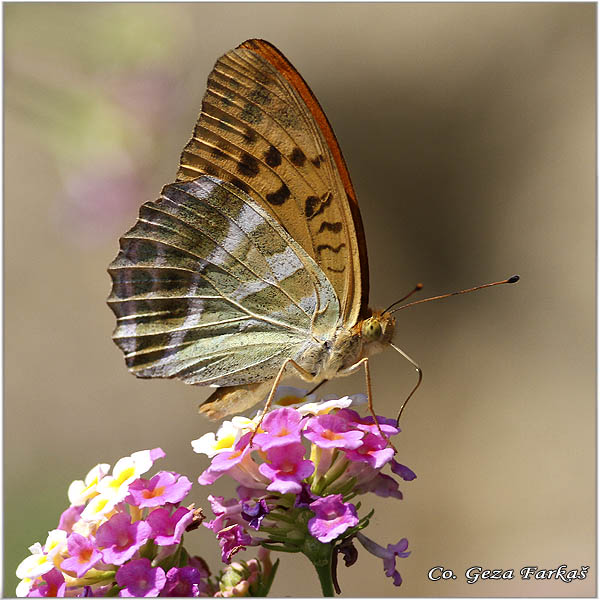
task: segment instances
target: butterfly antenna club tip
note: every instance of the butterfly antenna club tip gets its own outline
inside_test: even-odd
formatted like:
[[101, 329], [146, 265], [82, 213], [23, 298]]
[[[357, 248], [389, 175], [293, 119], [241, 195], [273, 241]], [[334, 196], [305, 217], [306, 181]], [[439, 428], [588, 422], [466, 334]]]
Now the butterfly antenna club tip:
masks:
[[518, 275], [513, 275], [513, 276], [508, 279], [507, 278], [507, 283], [508, 283], [512, 284], [517, 282], [520, 280], [520, 276]]

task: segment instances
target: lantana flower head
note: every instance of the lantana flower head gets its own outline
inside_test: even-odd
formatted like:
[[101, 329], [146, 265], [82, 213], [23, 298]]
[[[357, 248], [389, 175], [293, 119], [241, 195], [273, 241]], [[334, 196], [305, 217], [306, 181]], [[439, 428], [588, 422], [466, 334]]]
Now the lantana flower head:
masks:
[[[50, 531], [44, 545], [37, 543], [30, 547], [31, 555], [23, 560], [17, 568], [17, 576], [22, 580], [17, 590], [18, 596], [85, 596], [106, 594], [125, 596], [158, 595], [168, 582], [165, 567], [186, 568], [189, 557], [182, 547], [182, 536], [187, 528], [196, 527], [201, 519], [200, 513], [191, 506], [180, 506], [191, 487], [191, 482], [185, 477], [176, 473], [163, 471], [149, 479], [141, 478], [164, 453], [160, 448], [135, 453], [118, 461], [110, 474], [109, 465], [103, 463], [94, 467], [85, 478], [69, 485], [68, 496], [72, 504], [62, 514], [57, 529]], [[207, 590], [207, 572], [194, 584]]]
[[[395, 420], [362, 416], [354, 409], [364, 401], [364, 396], [343, 398], [328, 398], [319, 403], [314, 396], [306, 399], [304, 391], [282, 386], [277, 392], [275, 406], [260, 423], [259, 415], [245, 422], [245, 427], [230, 448], [217, 454], [197, 443], [192, 443], [195, 451], [206, 454], [213, 461], [197, 480], [207, 486], [225, 475], [237, 482], [237, 497], [227, 499], [213, 496], [210, 503], [216, 518], [204, 525], [214, 532], [221, 546], [223, 562], [229, 563], [237, 552], [254, 545], [291, 552], [302, 552], [315, 564], [332, 559], [339, 552], [347, 553], [358, 533], [367, 526], [372, 513], [359, 517], [360, 502], [354, 503], [356, 496], [373, 493], [382, 497], [403, 498], [395, 474], [408, 481], [413, 472], [394, 460], [394, 451], [389, 438], [399, 433]], [[401, 579], [395, 568], [391, 569], [391, 558], [408, 556], [402, 539], [399, 552], [385, 550], [386, 572], [398, 586]], [[231, 422], [224, 422], [214, 438], [224, 440], [225, 432], [236, 429]], [[390, 475], [382, 472], [387, 465], [391, 470]]]

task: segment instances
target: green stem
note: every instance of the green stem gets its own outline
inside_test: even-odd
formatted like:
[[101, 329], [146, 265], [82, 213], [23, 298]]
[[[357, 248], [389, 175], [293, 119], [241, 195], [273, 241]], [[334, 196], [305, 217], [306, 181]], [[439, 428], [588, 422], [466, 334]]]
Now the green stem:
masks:
[[327, 564], [323, 565], [318, 565], [313, 563], [318, 575], [322, 590], [323, 597], [334, 597], [334, 590], [331, 569], [331, 560], [329, 560]]
[[333, 544], [330, 543], [326, 544], [318, 542], [315, 538], [307, 537], [305, 541], [303, 552], [311, 562], [317, 572], [321, 586], [323, 597], [334, 597], [334, 590], [332, 574], [332, 566]]

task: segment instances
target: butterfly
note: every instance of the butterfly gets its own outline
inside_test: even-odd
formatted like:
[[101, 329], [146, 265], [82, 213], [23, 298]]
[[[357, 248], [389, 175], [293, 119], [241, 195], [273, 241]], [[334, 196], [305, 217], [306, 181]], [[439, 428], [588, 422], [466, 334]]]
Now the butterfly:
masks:
[[264, 40], [249, 39], [220, 58], [209, 75], [207, 89], [193, 134], [181, 155], [176, 181], [164, 187], [158, 199], [142, 205], [137, 223], [120, 240], [120, 252], [108, 269], [114, 283], [108, 303], [118, 319], [113, 338], [125, 355], [126, 366], [138, 377], [178, 378], [189, 384], [218, 387], [199, 410], [214, 419], [243, 411], [268, 397], [267, 407], [281, 379], [294, 372], [307, 381], [317, 383], [364, 368], [371, 401], [369, 358], [390, 345], [408, 359], [422, 376], [417, 364], [391, 343], [395, 322], [392, 311], [372, 311], [368, 305], [369, 278], [365, 236], [357, 200], [342, 153], [327, 117], [304, 79], [278, 49]]

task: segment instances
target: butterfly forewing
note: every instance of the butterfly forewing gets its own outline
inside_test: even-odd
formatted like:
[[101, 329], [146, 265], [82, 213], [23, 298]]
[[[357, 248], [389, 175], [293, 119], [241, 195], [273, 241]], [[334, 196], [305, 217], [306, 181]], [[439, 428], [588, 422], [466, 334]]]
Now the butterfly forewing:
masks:
[[335, 137], [320, 106], [296, 70], [273, 46], [261, 40], [250, 40], [219, 59], [209, 77], [207, 90], [194, 134], [182, 154], [178, 179], [189, 180], [207, 173], [231, 183], [248, 194], [283, 225], [298, 244], [316, 261], [331, 283], [340, 301], [343, 322], [354, 323], [366, 307], [368, 288], [367, 261], [361, 222], [349, 177]]
[[339, 319], [340, 310], [334, 289], [313, 260], [273, 218], [240, 189], [211, 177], [203, 176], [193, 181], [176, 183], [165, 187], [160, 198], [141, 207], [139, 221], [121, 238], [121, 251], [109, 268], [114, 284], [109, 304], [117, 317], [117, 327], [113, 337], [125, 354], [128, 367], [140, 377], [178, 377], [190, 383], [230, 386], [261, 381], [274, 377], [287, 357], [296, 356], [316, 332], [331, 336]]

